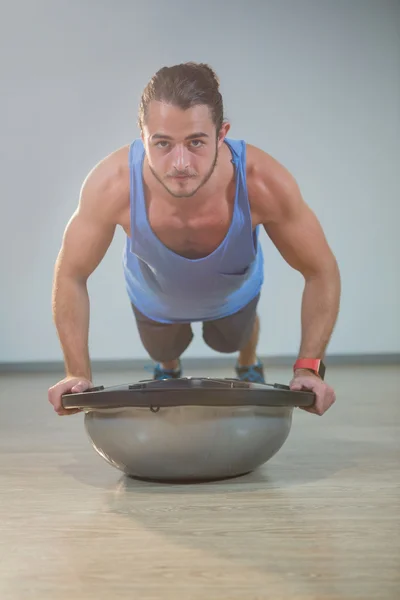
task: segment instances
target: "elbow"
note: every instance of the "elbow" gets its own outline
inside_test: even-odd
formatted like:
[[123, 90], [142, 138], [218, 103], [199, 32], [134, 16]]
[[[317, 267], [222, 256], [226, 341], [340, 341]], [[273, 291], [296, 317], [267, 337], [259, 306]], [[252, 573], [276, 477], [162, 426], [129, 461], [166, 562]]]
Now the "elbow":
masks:
[[339, 267], [338, 263], [336, 259], [332, 254], [328, 258], [318, 262], [318, 265], [314, 266], [314, 268], [306, 269], [304, 270], [303, 275], [306, 281], [311, 281], [316, 280], [328, 282], [333, 285], [340, 287], [341, 283], [341, 276]]

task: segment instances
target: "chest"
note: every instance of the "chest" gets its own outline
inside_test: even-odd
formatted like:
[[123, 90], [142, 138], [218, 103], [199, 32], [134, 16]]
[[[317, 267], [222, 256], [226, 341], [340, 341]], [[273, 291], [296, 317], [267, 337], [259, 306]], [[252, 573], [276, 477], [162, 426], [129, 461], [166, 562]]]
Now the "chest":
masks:
[[[177, 214], [170, 214], [152, 204], [148, 208], [147, 221], [153, 233], [160, 241], [164, 245], [175, 253], [189, 259], [196, 259], [203, 258], [211, 254], [221, 245], [228, 233], [232, 223], [234, 207], [234, 200], [210, 205], [207, 210], [203, 210], [189, 217]], [[118, 221], [128, 237], [131, 237], [131, 222], [130, 207], [126, 206]], [[251, 211], [252, 230], [259, 224], [256, 215]]]
[[188, 259], [202, 258], [210, 254], [219, 247], [228, 233], [233, 214], [233, 204], [226, 202], [222, 202], [216, 207], [210, 206], [208, 210], [201, 210], [190, 216], [177, 213], [167, 214], [150, 207], [148, 213], [148, 222], [153, 232], [161, 242], [164, 245], [174, 252]]

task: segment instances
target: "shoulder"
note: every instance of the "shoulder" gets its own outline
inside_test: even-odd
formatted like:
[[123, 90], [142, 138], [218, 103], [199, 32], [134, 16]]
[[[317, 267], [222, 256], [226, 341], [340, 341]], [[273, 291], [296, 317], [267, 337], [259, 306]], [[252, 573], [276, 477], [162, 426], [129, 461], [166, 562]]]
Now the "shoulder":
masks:
[[268, 153], [257, 147], [246, 143], [246, 176], [248, 193], [250, 205], [256, 221], [260, 223], [266, 223], [280, 220], [294, 211], [301, 201], [300, 191], [295, 178], [284, 165]]
[[110, 220], [117, 221], [119, 212], [123, 210], [129, 200], [130, 180], [128, 154], [129, 156], [129, 145], [120, 148], [114, 151], [105, 157], [96, 164], [87, 175], [83, 182], [80, 193], [80, 203], [84, 205], [87, 210], [99, 211]]

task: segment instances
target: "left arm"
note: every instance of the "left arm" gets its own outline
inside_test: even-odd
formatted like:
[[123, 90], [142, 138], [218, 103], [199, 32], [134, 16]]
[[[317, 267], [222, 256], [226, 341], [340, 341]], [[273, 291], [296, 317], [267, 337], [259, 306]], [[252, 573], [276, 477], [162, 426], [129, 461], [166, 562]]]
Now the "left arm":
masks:
[[[301, 312], [301, 340], [298, 358], [323, 359], [338, 317], [341, 291], [341, 282], [338, 264], [329, 246], [322, 228], [316, 216], [304, 200], [295, 179], [279, 163], [263, 152], [251, 148], [249, 154], [253, 156], [255, 166], [250, 177], [251, 192], [254, 200], [253, 207], [257, 222], [263, 225], [268, 236], [287, 263], [303, 275], [305, 282], [302, 299]], [[295, 374], [290, 386], [294, 390], [308, 389], [314, 391], [316, 398], [315, 406], [305, 409], [321, 416], [335, 401], [335, 392], [316, 375], [308, 371], [298, 370]]]
[[339, 268], [318, 219], [304, 201], [295, 181], [290, 177], [281, 187], [279, 201], [280, 208], [273, 220], [264, 224], [266, 232], [286, 262], [304, 276], [305, 284], [302, 298], [301, 315], [301, 326], [302, 333], [298, 358], [323, 358], [337, 320], [339, 311], [341, 287]]

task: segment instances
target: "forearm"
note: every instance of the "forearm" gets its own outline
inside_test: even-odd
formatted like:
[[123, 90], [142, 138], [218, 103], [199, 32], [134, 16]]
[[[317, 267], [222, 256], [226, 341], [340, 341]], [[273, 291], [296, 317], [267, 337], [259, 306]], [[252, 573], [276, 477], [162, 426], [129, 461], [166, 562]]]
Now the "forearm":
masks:
[[317, 276], [310, 277], [306, 280], [302, 298], [301, 315], [301, 341], [299, 354], [299, 358], [323, 358], [327, 347], [332, 335], [339, 311], [341, 287], [339, 270], [336, 263], [331, 269]]
[[70, 277], [59, 275], [54, 280], [52, 299], [53, 317], [64, 356], [66, 376], [82, 377], [91, 381], [92, 376], [90, 362], [88, 345], [89, 323], [89, 314], [90, 310], [88, 293], [86, 284]]

